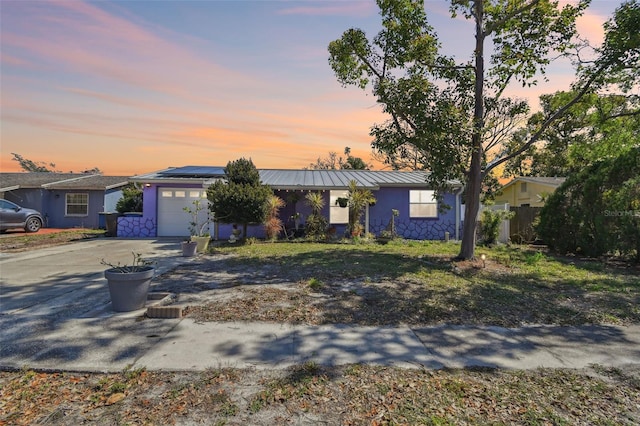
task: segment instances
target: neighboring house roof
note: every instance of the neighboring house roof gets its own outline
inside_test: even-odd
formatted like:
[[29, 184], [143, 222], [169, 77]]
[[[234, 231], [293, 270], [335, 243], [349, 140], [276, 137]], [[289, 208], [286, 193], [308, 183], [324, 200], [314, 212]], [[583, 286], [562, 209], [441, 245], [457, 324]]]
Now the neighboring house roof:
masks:
[[129, 177], [125, 176], [107, 176], [96, 174], [62, 173], [42, 172], [21, 172], [17, 173], [0, 173], [0, 192], [7, 192], [12, 190], [30, 188], [56, 189], [59, 190], [69, 189], [74, 190], [104, 190], [116, 188], [126, 185], [129, 181]]
[[501, 191], [518, 182], [522, 182], [535, 183], [544, 185], [549, 186], [555, 189], [561, 185], [566, 179], [565, 177], [518, 177], [501, 187]]
[[[347, 189], [351, 180], [355, 180], [359, 188], [376, 189], [383, 187], [424, 187], [426, 183], [427, 173], [422, 171], [382, 171], [360, 170], [299, 170], [277, 169], [258, 169], [262, 183], [270, 186], [275, 189], [303, 190], [336, 189]], [[131, 181], [146, 183], [200, 183], [205, 187], [217, 180], [225, 178], [223, 167], [190, 166], [177, 168], [170, 168], [147, 174], [132, 177]], [[462, 187], [461, 183], [457, 181], [450, 181], [449, 184], [453, 187]]]

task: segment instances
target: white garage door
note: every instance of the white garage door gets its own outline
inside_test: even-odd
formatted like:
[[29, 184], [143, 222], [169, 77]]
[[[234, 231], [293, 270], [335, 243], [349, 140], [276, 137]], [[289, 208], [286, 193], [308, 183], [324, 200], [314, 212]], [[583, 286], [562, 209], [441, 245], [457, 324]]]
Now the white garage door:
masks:
[[[206, 190], [189, 188], [166, 188], [160, 187], [158, 190], [158, 236], [190, 236], [189, 223], [192, 217], [182, 209], [185, 207], [193, 208], [193, 201], [200, 199], [204, 203], [207, 208], [200, 212], [199, 222], [201, 223], [205, 220], [208, 209], [208, 200], [206, 198]], [[209, 232], [208, 227], [204, 232]]]

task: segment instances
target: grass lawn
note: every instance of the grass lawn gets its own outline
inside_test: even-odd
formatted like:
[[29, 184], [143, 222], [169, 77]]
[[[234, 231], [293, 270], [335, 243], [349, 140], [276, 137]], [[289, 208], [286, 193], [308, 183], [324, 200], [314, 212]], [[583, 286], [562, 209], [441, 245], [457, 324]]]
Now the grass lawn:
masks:
[[[640, 423], [640, 365], [619, 369], [596, 366], [582, 370], [554, 369], [511, 371], [492, 369], [429, 370], [351, 365], [329, 368], [309, 363], [286, 370], [268, 371], [249, 369], [216, 368], [201, 372], [155, 372], [139, 370], [110, 374], [53, 373], [28, 370], [0, 373], [0, 424], [152, 424], [274, 425], [287, 424], [372, 425], [474, 425], [478, 424], [569, 425], [634, 425]], [[317, 324], [332, 323], [391, 325], [475, 324], [513, 326], [531, 323], [550, 324], [640, 324], [640, 275], [637, 266], [556, 256], [528, 247], [478, 248], [485, 260], [453, 262], [459, 247], [452, 243], [395, 241], [386, 245], [368, 244], [263, 243], [217, 247], [210, 254], [158, 277], [158, 289], [176, 290], [192, 297], [188, 316], [197, 320], [250, 320]], [[215, 295], [213, 303], [211, 297], [198, 299], [202, 294]]]
[[[478, 257], [484, 254], [485, 260], [458, 262], [452, 261], [460, 248], [456, 243], [397, 241], [385, 245], [369, 244], [263, 243], [215, 249], [219, 259], [193, 267], [200, 272], [210, 270], [237, 272], [237, 279], [224, 282], [228, 287], [239, 287], [235, 293], [237, 297], [190, 308], [190, 314], [200, 319], [279, 321], [314, 324], [341, 323], [368, 325], [418, 325], [453, 324], [496, 325], [510, 327], [526, 324], [621, 324], [640, 323], [640, 271], [636, 266], [553, 256], [529, 247], [501, 247], [490, 249], [478, 248]], [[183, 289], [186, 283], [183, 276], [189, 275], [187, 267], [165, 276], [168, 282], [179, 279]], [[285, 288], [273, 284], [294, 283]]]

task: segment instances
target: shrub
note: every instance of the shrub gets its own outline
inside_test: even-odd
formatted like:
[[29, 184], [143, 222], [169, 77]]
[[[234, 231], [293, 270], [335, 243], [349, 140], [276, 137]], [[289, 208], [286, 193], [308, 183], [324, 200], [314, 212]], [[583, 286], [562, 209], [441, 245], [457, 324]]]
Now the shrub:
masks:
[[143, 192], [141, 188], [135, 184], [129, 184], [123, 188], [122, 193], [122, 197], [118, 201], [116, 205], [116, 211], [120, 213], [133, 212], [143, 212]]
[[492, 210], [486, 209], [481, 212], [480, 231], [481, 243], [488, 246], [496, 243], [500, 232], [500, 226], [502, 221], [511, 219], [514, 215], [514, 212], [503, 210]]
[[214, 219], [222, 223], [241, 223], [243, 227], [243, 236], [247, 236], [247, 224], [252, 223], [264, 223], [267, 217], [267, 201], [274, 193], [269, 186], [260, 184], [259, 173], [251, 161], [243, 158], [229, 163], [224, 167], [228, 182], [217, 181], [207, 189], [207, 197], [214, 212]]
[[606, 254], [618, 254], [635, 256], [636, 262], [640, 261], [640, 148], [635, 148], [624, 153], [618, 157], [597, 163], [568, 178], [550, 197], [541, 212], [537, 231], [549, 248], [562, 254], [573, 253], [596, 257]]

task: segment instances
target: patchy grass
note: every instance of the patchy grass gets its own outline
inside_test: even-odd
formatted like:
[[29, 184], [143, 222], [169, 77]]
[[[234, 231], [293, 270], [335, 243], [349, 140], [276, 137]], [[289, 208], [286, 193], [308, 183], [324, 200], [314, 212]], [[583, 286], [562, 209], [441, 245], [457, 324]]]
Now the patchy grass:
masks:
[[[640, 322], [640, 279], [637, 268], [606, 265], [600, 262], [559, 257], [527, 247], [478, 248], [478, 252], [485, 255], [486, 260], [459, 262], [453, 260], [460, 247], [451, 243], [406, 241], [395, 241], [386, 245], [358, 244], [269, 243], [220, 248], [215, 256], [194, 267], [198, 271], [188, 271], [188, 266], [163, 276], [160, 285], [169, 289], [173, 283], [183, 292], [214, 274], [222, 286], [230, 287], [225, 298], [213, 302], [193, 303], [188, 314], [199, 320], [249, 320], [316, 324], [337, 323], [368, 325], [412, 325], [461, 324], [515, 326], [534, 323], [568, 325], [591, 324], [628, 324]], [[227, 280], [222, 279], [218, 271], [225, 271]]]
[[466, 425], [485, 424], [573, 424], [631, 425], [640, 423], [640, 399], [639, 372], [599, 367], [583, 370], [559, 370], [503, 371], [487, 369], [430, 371], [356, 365], [328, 368], [309, 363], [286, 370], [275, 371], [223, 369], [212, 369], [202, 372], [141, 372], [135, 377], [119, 374], [38, 373], [30, 370], [0, 373], [0, 425], [53, 424], [59, 425], [94, 424], [244, 424], [261, 425], [282, 424], [383, 425], [419, 424]]

